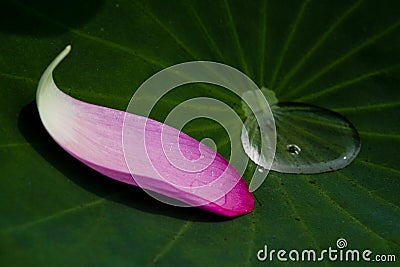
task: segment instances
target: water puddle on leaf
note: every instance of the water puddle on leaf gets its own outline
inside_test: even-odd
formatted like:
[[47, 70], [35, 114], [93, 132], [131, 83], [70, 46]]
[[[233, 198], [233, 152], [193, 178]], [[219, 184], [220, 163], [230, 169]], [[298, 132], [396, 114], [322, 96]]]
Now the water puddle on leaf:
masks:
[[[360, 151], [361, 143], [359, 135], [356, 129], [348, 120], [338, 113], [322, 108], [310, 105], [298, 103], [277, 103], [276, 99], [271, 91], [263, 88], [263, 92], [266, 96], [268, 101], [271, 102], [271, 94], [274, 102], [271, 107], [274, 116], [277, 136], [275, 157], [272, 165], [271, 170], [284, 173], [312, 174], [337, 170], [343, 168], [352, 162], [356, 157]], [[265, 160], [264, 153], [260, 147], [261, 138], [268, 138], [268, 136], [260, 136], [260, 126], [267, 131], [270, 124], [269, 122], [264, 122], [258, 123], [254, 115], [245, 110], [247, 117], [243, 125], [241, 139], [243, 147], [247, 155], [261, 168], [267, 165], [268, 160]]]

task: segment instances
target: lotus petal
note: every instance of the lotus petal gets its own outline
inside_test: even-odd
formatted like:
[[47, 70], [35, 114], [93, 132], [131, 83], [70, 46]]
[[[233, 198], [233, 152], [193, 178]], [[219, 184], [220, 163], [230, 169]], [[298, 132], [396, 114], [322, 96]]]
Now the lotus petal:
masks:
[[[128, 184], [142, 187], [142, 188], [192, 206], [197, 206], [205, 210], [230, 217], [244, 214], [250, 212], [254, 206], [254, 200], [248, 189], [247, 185], [238, 172], [220, 155], [210, 148], [172, 127], [148, 118], [109, 108], [95, 105], [72, 98], [57, 88], [52, 76], [53, 70], [71, 50], [71, 46], [67, 46], [48, 67], [43, 74], [40, 80], [37, 91], [37, 105], [42, 122], [53, 139], [70, 154], [88, 166], [108, 177]], [[133, 146], [123, 147], [123, 130], [124, 124], [129, 126], [127, 137], [135, 141]], [[129, 169], [126, 163], [127, 158], [136, 165], [133, 169]], [[178, 162], [185, 166], [190, 166], [190, 170], [176, 166]], [[175, 153], [165, 153], [167, 147]], [[171, 157], [175, 159], [173, 163], [169, 162]]]

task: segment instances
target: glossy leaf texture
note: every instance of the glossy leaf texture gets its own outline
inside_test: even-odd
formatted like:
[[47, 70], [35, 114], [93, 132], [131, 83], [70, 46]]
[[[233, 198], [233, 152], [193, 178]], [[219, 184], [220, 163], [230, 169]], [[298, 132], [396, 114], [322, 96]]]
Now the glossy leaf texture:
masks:
[[[400, 187], [399, 152], [400, 142], [399, 39], [400, 21], [398, 17], [399, 3], [393, 0], [380, 4], [375, 1], [268, 1], [89, 1], [62, 1], [63, 12], [49, 2], [15, 1], [9, 0], [1, 11], [0, 41], [1, 166], [0, 193], [0, 266], [69, 266], [73, 264], [103, 266], [117, 265], [202, 266], [212, 263], [219, 266], [246, 265], [282, 265], [280, 261], [258, 262], [256, 254], [266, 243], [270, 249], [323, 249], [336, 246], [336, 241], [340, 236], [348, 240], [347, 248], [370, 249], [375, 254], [400, 254]], [[69, 42], [75, 50], [54, 73], [55, 82], [66, 93], [83, 101], [121, 110], [125, 109], [134, 90], [149, 77], [165, 67], [192, 60], [207, 60], [220, 62], [242, 70], [258, 84], [273, 90], [280, 101], [307, 103], [335, 111], [348, 119], [360, 133], [362, 150], [352, 164], [339, 171], [314, 175], [292, 175], [270, 172], [266, 181], [255, 193], [255, 210], [249, 215], [232, 220], [224, 220], [196, 209], [178, 209], [155, 201], [137, 188], [128, 188], [98, 174], [71, 157], [55, 144], [42, 127], [34, 102], [37, 84], [46, 64]], [[186, 99], [198, 96], [214, 97], [230, 105], [243, 117], [239, 98], [218, 87], [193, 85], [176, 88], [157, 104], [150, 117], [162, 121], [171, 109]], [[214, 138], [219, 153], [229, 160], [230, 144], [222, 127], [204, 118], [189, 122], [183, 131], [199, 140], [208, 137]], [[244, 178], [248, 179], [256, 167], [250, 164]]]

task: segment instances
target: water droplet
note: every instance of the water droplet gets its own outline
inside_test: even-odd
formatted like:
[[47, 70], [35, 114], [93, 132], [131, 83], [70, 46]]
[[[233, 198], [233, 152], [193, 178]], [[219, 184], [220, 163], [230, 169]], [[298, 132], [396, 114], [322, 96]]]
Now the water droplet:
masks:
[[263, 122], [259, 125], [253, 114], [248, 116], [243, 126], [241, 139], [243, 147], [247, 155], [258, 165], [264, 167], [268, 159], [264, 154], [266, 150], [259, 147], [260, 140], [272, 143], [271, 139], [274, 135], [260, 135], [260, 129], [267, 133], [273, 131], [270, 127], [275, 125], [276, 129], [276, 150], [272, 165], [270, 170], [286, 173], [305, 173], [309, 174], [326, 172], [336, 170], [343, 168], [352, 162], [356, 157], [360, 151], [361, 143], [358, 132], [352, 124], [345, 118], [341, 115], [332, 111], [314, 106], [297, 103], [287, 103], [285, 104], [278, 104], [271, 107], [274, 116], [275, 124], [272, 122]]
[[260, 166], [257, 168], [257, 170], [258, 172], [263, 173], [265, 170], [266, 169]]
[[301, 153], [301, 148], [295, 144], [290, 144], [286, 146], [286, 150], [293, 155], [299, 155], [300, 151]]

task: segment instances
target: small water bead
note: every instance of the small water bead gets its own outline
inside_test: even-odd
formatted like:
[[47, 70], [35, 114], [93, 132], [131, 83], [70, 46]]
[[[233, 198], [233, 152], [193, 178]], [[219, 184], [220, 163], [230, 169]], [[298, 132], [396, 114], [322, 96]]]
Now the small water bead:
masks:
[[299, 155], [300, 151], [301, 153], [301, 148], [295, 144], [290, 144], [286, 146], [286, 150], [292, 154], [293, 155]]
[[265, 170], [266, 169], [260, 166], [258, 166], [257, 169], [258, 172], [263, 173]]

